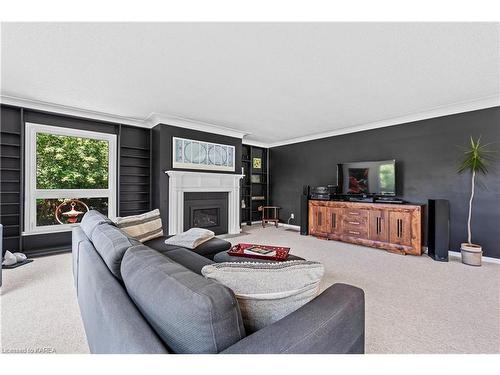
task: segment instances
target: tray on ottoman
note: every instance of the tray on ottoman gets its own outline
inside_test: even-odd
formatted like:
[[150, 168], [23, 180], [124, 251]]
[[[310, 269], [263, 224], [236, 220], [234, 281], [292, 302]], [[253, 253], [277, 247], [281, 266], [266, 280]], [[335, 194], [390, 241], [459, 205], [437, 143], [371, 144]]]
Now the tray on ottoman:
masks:
[[[274, 262], [298, 260], [305, 260], [302, 258], [289, 254], [290, 248], [286, 247], [281, 247], [264, 245], [248, 244], [244, 243], [242, 244], [237, 244], [227, 251], [222, 251], [215, 255], [214, 261], [218, 263], [227, 262], [243, 262], [247, 261], [256, 262]], [[269, 256], [254, 254], [246, 254], [244, 250], [252, 247], [258, 247], [262, 249], [274, 251], [277, 253], [273, 256]]]

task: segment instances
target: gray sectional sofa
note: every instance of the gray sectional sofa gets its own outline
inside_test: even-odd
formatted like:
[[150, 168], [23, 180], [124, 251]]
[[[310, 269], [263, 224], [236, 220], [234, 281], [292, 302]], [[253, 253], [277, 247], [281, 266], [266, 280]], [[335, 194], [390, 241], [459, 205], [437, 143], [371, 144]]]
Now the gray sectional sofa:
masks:
[[200, 271], [203, 266], [212, 263], [214, 254], [229, 248], [230, 244], [226, 241], [214, 239], [193, 250], [166, 245], [163, 238], [152, 240], [142, 244], [129, 237], [98, 212], [91, 211], [85, 215], [80, 227], [73, 228], [73, 271], [78, 300], [89, 346], [92, 353], [214, 353], [228, 354], [256, 353], [364, 353], [364, 292], [360, 289], [346, 284], [334, 284], [310, 302], [284, 318], [254, 333], [247, 335], [243, 326], [241, 314], [234, 294], [229, 288], [201, 276]]

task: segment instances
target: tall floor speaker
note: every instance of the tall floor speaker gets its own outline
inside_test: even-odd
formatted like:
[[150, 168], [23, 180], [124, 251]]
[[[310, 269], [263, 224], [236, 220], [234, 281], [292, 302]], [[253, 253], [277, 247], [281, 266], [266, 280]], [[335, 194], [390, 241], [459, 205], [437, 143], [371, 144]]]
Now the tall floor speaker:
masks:
[[300, 198], [300, 234], [303, 235], [308, 235], [308, 201], [310, 193], [310, 186], [308, 185], [304, 185], [302, 194]]
[[450, 238], [450, 216], [449, 201], [442, 199], [430, 199], [428, 202], [428, 255], [436, 261], [448, 261], [448, 257]]

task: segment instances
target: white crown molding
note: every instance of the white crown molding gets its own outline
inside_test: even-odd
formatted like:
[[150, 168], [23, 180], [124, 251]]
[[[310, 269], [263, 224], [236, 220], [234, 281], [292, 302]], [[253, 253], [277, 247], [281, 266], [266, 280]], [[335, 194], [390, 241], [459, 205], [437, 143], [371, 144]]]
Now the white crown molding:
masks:
[[228, 136], [242, 139], [244, 136], [249, 134], [249, 133], [234, 129], [205, 122], [174, 115], [170, 115], [153, 112], [148, 117], [146, 120], [150, 125], [151, 128], [159, 124], [164, 124], [200, 131]]
[[96, 111], [46, 102], [37, 100], [26, 99], [7, 95], [0, 95], [0, 102], [3, 104], [15, 106], [53, 113], [57, 114], [73, 116], [96, 120], [116, 123], [148, 128], [149, 126], [144, 120]]
[[242, 143], [245, 145], [255, 146], [259, 147], [268, 148], [269, 146], [269, 144], [262, 142], [261, 142], [250, 140], [243, 139]]
[[500, 106], [500, 95], [495, 95], [475, 100], [437, 107], [421, 112], [399, 117], [344, 128], [326, 132], [269, 143], [245, 139], [250, 133], [201, 121], [185, 118], [181, 116], [164, 114], [153, 112], [144, 119], [134, 118], [52, 103], [36, 100], [22, 98], [6, 95], [0, 95], [0, 103], [59, 114], [79, 117], [147, 128], [151, 128], [161, 123], [179, 127], [243, 139], [244, 144], [267, 148], [276, 147], [335, 136], [396, 125], [455, 114]]
[[351, 133], [396, 125], [418, 121], [433, 118], [483, 109], [500, 106], [500, 95], [491, 96], [475, 100], [437, 107], [421, 112], [398, 117], [340, 129], [301, 137], [294, 138], [277, 142], [268, 143], [266, 147], [270, 148], [324, 138]]
[[184, 128], [229, 136], [243, 139], [242, 138], [250, 133], [244, 132], [234, 129], [204, 122], [185, 118], [180, 116], [163, 114], [153, 112], [144, 119], [127, 117], [108, 113], [68, 106], [42, 101], [22, 98], [6, 95], [0, 95], [0, 103], [15, 106], [36, 110], [55, 113], [56, 114], [73, 116], [97, 120], [141, 127], [146, 128], [151, 128], [161, 123]]

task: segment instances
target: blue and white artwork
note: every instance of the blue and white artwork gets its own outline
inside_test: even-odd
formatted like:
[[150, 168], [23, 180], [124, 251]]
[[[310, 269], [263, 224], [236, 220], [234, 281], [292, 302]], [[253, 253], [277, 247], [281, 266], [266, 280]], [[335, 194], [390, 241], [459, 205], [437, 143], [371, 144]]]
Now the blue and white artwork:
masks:
[[233, 146], [193, 140], [173, 137], [173, 168], [192, 169], [221, 170], [220, 171], [235, 171], [235, 147]]

